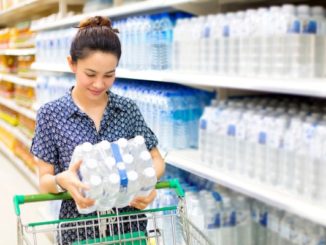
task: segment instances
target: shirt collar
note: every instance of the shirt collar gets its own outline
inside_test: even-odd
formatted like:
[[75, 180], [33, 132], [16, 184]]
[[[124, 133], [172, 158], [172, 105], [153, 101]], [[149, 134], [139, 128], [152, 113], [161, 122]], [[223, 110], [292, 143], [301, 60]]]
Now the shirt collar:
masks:
[[[71, 87], [70, 89], [63, 98], [63, 101], [65, 105], [65, 111], [64, 109], [65, 117], [68, 118], [77, 113], [84, 114], [78, 107], [73, 100], [72, 95], [72, 89], [75, 87]], [[109, 100], [105, 110], [105, 112], [108, 112], [110, 108], [111, 109], [116, 109], [124, 111], [127, 109], [123, 106], [121, 99], [120, 101], [119, 96], [110, 91], [108, 91]]]

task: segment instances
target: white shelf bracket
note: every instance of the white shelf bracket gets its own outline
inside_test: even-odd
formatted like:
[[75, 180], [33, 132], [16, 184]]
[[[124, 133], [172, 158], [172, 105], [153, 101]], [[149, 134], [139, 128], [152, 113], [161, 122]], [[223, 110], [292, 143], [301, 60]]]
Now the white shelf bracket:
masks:
[[59, 0], [59, 16], [60, 18], [64, 18], [66, 16], [67, 12], [67, 0]]

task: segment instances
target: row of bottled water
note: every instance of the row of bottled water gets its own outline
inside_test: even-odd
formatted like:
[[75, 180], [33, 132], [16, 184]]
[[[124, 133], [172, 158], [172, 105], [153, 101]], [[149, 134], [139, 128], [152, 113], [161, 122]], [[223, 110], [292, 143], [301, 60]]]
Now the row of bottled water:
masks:
[[55, 64], [66, 64], [67, 60], [67, 56], [70, 55], [70, 47], [73, 39], [79, 28], [69, 28], [67, 29], [62, 29], [40, 32], [38, 32], [35, 38], [36, 62], [40, 63]]
[[75, 148], [71, 161], [73, 163], [79, 160], [83, 160], [80, 170], [80, 175], [82, 182], [88, 185], [90, 189], [83, 192], [85, 196], [95, 200], [95, 204], [91, 207], [87, 208], [78, 208], [79, 213], [83, 214], [98, 211], [105, 211], [110, 210], [114, 207], [120, 208], [128, 206], [135, 196], [147, 196], [155, 187], [157, 180], [156, 173], [152, 161], [151, 156], [146, 147], [144, 136], [137, 136], [129, 140], [122, 138], [115, 142], [111, 143], [105, 140], [93, 145], [88, 142], [82, 144]]
[[35, 90], [36, 94], [36, 101], [37, 107], [42, 105], [50, 101], [52, 101], [62, 96], [74, 85], [75, 79], [73, 75], [72, 74], [62, 73], [45, 73], [41, 72], [43, 73], [39, 73], [37, 77], [37, 81]]
[[[296, 6], [287, 4], [280, 7], [274, 6], [267, 8], [251, 9], [234, 13], [220, 14], [188, 18], [188, 15], [182, 13], [172, 14], [165, 13], [153, 15], [131, 17], [114, 22], [114, 26], [120, 30], [119, 36], [121, 40], [123, 52], [119, 66], [126, 69], [137, 70], [163, 70], [172, 69], [178, 71], [184, 71], [213, 73], [235, 75], [248, 75], [304, 77], [325, 77], [326, 58], [324, 54], [326, 50], [326, 23], [324, 9], [320, 7], [310, 7], [306, 5]], [[70, 44], [76, 32], [76, 28], [71, 28], [37, 33], [36, 38], [36, 62], [58, 63], [62, 64], [66, 62], [66, 58], [69, 53]]]
[[180, 85], [170, 84], [165, 84], [153, 82], [146, 82], [130, 80], [126, 81], [119, 79], [114, 85], [111, 90], [120, 95], [128, 97], [135, 101], [142, 113], [147, 124], [157, 136], [159, 140], [159, 147], [164, 150], [167, 150], [173, 148], [178, 149], [194, 147], [197, 147], [198, 139], [198, 123], [204, 107], [212, 97], [212, 93], [210, 93], [199, 90], [188, 88]]
[[148, 69], [157, 70], [162, 70], [171, 69], [172, 59], [172, 47], [173, 37], [174, 15], [166, 13], [161, 13], [163, 14], [148, 16], [130, 17], [124, 20], [114, 22], [114, 26], [120, 30], [120, 38], [123, 50], [121, 59], [119, 66], [122, 68], [134, 70], [144, 70]]
[[[296, 244], [323, 245], [326, 243], [326, 232], [325, 228], [281, 210], [276, 209], [254, 200], [248, 198], [217, 185], [209, 181], [175, 168], [169, 168], [166, 175], [168, 179], [178, 177], [182, 186], [185, 190], [188, 215], [190, 219], [210, 239], [212, 244], [221, 245], [292, 245]], [[176, 205], [178, 201], [174, 193], [168, 190], [158, 191], [158, 197], [152, 207], [158, 207], [170, 205]], [[180, 229], [177, 229], [178, 234], [177, 239], [178, 244], [185, 245]]]
[[321, 101], [283, 98], [269, 98], [251, 97], [235, 100], [221, 101], [206, 108], [200, 120], [199, 147], [203, 163], [212, 168], [226, 171], [244, 176], [259, 182], [263, 182], [308, 199], [326, 203], [325, 179], [326, 167], [324, 163], [326, 158], [326, 130], [325, 103]]
[[247, 75], [306, 77], [315, 77], [325, 76], [326, 59], [324, 54], [326, 50], [326, 21], [324, 8], [319, 6], [313, 7], [302, 5], [296, 6], [287, 4], [282, 6], [273, 6], [269, 8], [249, 9], [245, 11], [196, 17], [183, 19], [178, 19], [174, 31], [173, 54], [173, 69], [181, 71], [194, 71], [233, 75]]

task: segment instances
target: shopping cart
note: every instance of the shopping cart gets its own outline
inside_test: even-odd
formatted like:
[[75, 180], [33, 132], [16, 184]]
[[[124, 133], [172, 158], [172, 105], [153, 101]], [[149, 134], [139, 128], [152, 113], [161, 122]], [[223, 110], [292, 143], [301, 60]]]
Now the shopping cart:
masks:
[[[72, 198], [68, 193], [56, 194], [18, 195], [14, 196], [14, 204], [17, 220], [18, 244], [37, 244], [46, 245], [39, 240], [46, 235], [48, 244], [68, 244], [77, 245], [81, 244], [144, 245], [208, 245], [212, 244], [204, 234], [187, 218], [186, 205], [184, 197], [184, 192], [177, 179], [164, 182], [160, 182], [156, 185], [156, 189], [169, 188], [174, 190], [178, 198], [178, 205], [152, 209], [123, 213], [114, 212], [100, 213], [96, 216], [61, 220], [54, 220], [42, 222], [23, 224], [21, 218], [20, 204], [45, 201], [62, 200], [67, 200]], [[70, 232], [76, 235], [76, 241], [72, 242], [66, 242], [62, 235]], [[147, 222], [147, 229], [143, 230], [140, 227], [143, 222]], [[126, 233], [126, 227], [135, 227], [135, 223], [138, 229], [130, 229]], [[78, 236], [83, 233], [86, 237]]]

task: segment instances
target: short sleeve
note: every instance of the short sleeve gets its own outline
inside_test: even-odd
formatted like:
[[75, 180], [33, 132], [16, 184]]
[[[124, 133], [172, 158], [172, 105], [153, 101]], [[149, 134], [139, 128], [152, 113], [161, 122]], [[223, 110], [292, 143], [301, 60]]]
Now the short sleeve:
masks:
[[54, 133], [53, 121], [51, 117], [52, 112], [48, 106], [45, 106], [40, 108], [37, 114], [36, 123], [35, 133], [32, 142], [31, 149], [31, 153], [38, 158], [48, 163], [54, 164], [58, 164], [58, 150], [55, 143], [53, 135]]
[[134, 136], [141, 135], [144, 137], [146, 146], [148, 150], [150, 150], [158, 145], [158, 140], [156, 136], [153, 132], [147, 125], [138, 107], [135, 103], [133, 103], [132, 110], [133, 110], [131, 114], [133, 118], [132, 119], [133, 124], [132, 124]]

